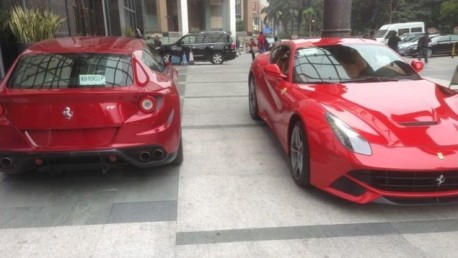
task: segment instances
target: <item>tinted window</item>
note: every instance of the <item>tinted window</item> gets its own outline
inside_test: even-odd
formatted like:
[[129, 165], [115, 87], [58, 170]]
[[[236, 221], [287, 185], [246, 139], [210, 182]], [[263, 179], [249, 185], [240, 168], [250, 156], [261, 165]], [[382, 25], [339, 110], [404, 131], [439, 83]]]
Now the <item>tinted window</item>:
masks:
[[205, 34], [200, 34], [196, 35], [195, 43], [202, 43], [204, 42]]
[[204, 35], [203, 43], [224, 43], [230, 42], [230, 37], [228, 34], [224, 33], [216, 32], [218, 33], [205, 33]]
[[40, 54], [23, 56], [19, 61], [13, 72], [8, 84], [9, 88], [35, 89], [56, 88], [94, 88], [124, 86], [128, 86], [133, 83], [132, 74], [131, 60], [130, 56], [113, 54], [79, 53], [68, 53], [64, 54]]
[[411, 28], [411, 32], [422, 32], [422, 27], [413, 27], [415, 28]]
[[400, 36], [406, 33], [409, 33], [409, 29], [407, 28], [403, 29], [399, 29], [398, 32], [398, 36]]
[[155, 52], [157, 51], [151, 51], [148, 46], [148, 48], [145, 48], [145, 49], [142, 55], [142, 60], [151, 70], [155, 71], [160, 72], [164, 71], [165, 67], [163, 60], [160, 56], [160, 55]]
[[196, 40], [196, 36], [192, 35], [188, 35], [186, 36], [181, 39], [181, 43], [184, 44], [194, 44]]
[[358, 80], [381, 81], [384, 79], [421, 79], [412, 69], [412, 68], [388, 48], [383, 46], [363, 45], [333, 45], [331, 46], [315, 47], [298, 49], [294, 56], [293, 80], [298, 83], [335, 82], [344, 82], [348, 80]]

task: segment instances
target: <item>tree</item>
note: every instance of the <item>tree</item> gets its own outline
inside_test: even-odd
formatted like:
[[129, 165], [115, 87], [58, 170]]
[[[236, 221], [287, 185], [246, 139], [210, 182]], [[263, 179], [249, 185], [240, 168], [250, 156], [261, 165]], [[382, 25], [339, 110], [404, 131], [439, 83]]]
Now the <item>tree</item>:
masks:
[[399, 8], [405, 4], [405, 0], [385, 0], [388, 1], [389, 20], [390, 25], [392, 22], [393, 24], [393, 16], [395, 15]]
[[458, 26], [458, 19], [455, 17], [458, 17], [458, 1], [456, 0], [446, 0], [441, 3], [440, 9], [441, 19], [442, 23], [447, 27], [443, 28], [451, 31], [450, 32], [453, 30], [453, 27]]

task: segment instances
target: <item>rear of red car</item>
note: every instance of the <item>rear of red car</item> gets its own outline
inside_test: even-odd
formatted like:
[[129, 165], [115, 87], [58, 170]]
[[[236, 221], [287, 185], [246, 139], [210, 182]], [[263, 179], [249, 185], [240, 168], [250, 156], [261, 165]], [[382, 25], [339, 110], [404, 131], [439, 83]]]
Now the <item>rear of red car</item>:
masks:
[[[57, 172], [65, 170], [99, 168], [106, 170], [110, 168], [128, 164], [138, 167], [148, 167], [175, 162], [180, 163], [182, 159], [180, 120], [180, 102], [174, 79], [176, 72], [172, 67], [163, 65], [161, 57], [157, 55], [160, 60], [155, 60], [155, 54], [145, 50], [143, 42], [130, 39], [102, 38], [90, 47], [81, 46], [83, 39], [77, 38], [75, 45], [68, 46], [68, 41], [55, 40], [37, 45], [21, 56], [0, 86], [0, 171], [7, 173], [20, 173], [35, 170], [45, 170]], [[83, 38], [94, 41], [98, 38]]]

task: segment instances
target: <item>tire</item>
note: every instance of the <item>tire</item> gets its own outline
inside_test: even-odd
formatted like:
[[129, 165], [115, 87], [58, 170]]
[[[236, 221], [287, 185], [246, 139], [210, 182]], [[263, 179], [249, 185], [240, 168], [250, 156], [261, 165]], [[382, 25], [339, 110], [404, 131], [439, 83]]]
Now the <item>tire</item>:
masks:
[[253, 120], [260, 120], [260, 118], [258, 114], [258, 105], [257, 101], [256, 88], [255, 83], [253, 77], [250, 76], [249, 81], [249, 86], [248, 84], [249, 90], [249, 107], [250, 115]]
[[290, 141], [290, 158], [291, 172], [293, 179], [298, 186], [305, 187], [310, 187], [310, 174], [309, 155], [308, 144], [305, 132], [304, 127], [301, 121], [296, 121], [293, 128], [291, 132]]
[[223, 64], [224, 62], [224, 57], [222, 53], [220, 52], [214, 52], [211, 57], [211, 62], [214, 64]]
[[184, 159], [183, 150], [182, 138], [180, 138], [179, 149], [178, 149], [176, 158], [170, 163], [172, 166], [176, 166], [181, 165]]

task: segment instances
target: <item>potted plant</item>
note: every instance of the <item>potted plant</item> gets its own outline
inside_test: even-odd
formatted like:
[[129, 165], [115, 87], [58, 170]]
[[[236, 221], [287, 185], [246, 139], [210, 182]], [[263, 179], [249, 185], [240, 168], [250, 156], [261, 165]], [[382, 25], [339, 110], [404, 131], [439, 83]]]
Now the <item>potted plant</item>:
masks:
[[54, 37], [61, 24], [65, 19], [54, 13], [48, 10], [40, 9], [24, 9], [20, 6], [16, 6], [11, 9], [9, 22], [8, 23], [12, 33], [15, 37], [18, 44], [19, 44], [18, 49], [20, 53], [33, 43], [38, 42], [42, 40], [49, 39]]

